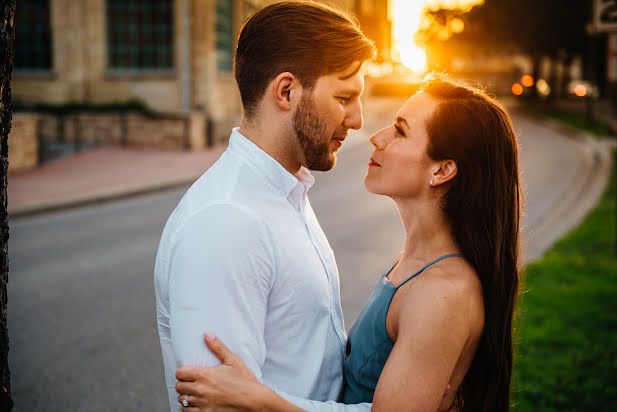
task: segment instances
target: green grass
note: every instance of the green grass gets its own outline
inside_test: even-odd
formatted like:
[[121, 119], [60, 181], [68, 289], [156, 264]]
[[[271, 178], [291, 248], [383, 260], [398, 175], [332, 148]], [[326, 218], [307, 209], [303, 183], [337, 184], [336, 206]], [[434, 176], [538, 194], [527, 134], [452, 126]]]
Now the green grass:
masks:
[[519, 106], [521, 110], [547, 117], [552, 118], [566, 125], [589, 133], [599, 137], [606, 137], [612, 135], [611, 128], [609, 124], [596, 119], [590, 123], [583, 114], [560, 108], [552, 105], [546, 102], [538, 101], [522, 101]]
[[560, 240], [545, 256], [529, 265], [525, 273], [525, 292], [520, 300], [518, 330], [519, 342], [515, 352], [513, 386], [513, 412], [535, 411], [617, 411], [617, 259], [616, 236], [617, 196], [615, 172], [611, 182], [600, 203], [586, 218], [583, 223]]

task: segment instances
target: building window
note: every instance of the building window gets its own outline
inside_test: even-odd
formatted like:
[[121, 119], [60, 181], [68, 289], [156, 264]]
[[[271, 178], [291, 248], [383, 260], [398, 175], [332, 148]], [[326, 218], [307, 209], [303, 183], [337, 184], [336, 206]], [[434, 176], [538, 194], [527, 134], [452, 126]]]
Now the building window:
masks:
[[52, 56], [49, 0], [20, 0], [15, 12], [15, 46], [14, 67], [18, 70], [49, 71], [52, 67]]
[[233, 25], [233, 0], [216, 0], [216, 47], [217, 67], [220, 72], [231, 72], [233, 67], [233, 50], [234, 46]]
[[174, 63], [173, 42], [173, 0], [107, 0], [107, 13], [108, 68], [114, 70], [165, 70], [173, 68]]

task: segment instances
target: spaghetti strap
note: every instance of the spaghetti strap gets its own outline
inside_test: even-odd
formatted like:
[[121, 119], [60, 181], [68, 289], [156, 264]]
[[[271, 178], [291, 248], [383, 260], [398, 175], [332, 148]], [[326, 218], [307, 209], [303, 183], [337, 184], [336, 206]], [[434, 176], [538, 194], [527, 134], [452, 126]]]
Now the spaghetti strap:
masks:
[[409, 277], [399, 285], [398, 284], [397, 289], [399, 288], [430, 266], [444, 259], [451, 257], [464, 257], [460, 254], [448, 254], [443, 256], [442, 256], [425, 265]]

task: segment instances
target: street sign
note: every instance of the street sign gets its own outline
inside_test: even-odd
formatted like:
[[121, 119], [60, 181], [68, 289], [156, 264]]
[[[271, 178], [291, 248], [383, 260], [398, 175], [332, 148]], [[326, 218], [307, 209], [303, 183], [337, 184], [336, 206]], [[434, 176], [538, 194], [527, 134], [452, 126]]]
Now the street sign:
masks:
[[594, 27], [596, 32], [617, 32], [617, 0], [594, 0]]

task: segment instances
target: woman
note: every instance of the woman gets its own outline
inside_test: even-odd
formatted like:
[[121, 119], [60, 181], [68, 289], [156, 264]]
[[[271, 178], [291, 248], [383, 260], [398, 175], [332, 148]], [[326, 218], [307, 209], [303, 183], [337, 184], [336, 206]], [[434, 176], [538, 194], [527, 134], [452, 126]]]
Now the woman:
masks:
[[[397, 114], [394, 124], [379, 131], [370, 138], [374, 150], [365, 179], [366, 188], [373, 193], [388, 196], [395, 201], [406, 230], [405, 246], [392, 268], [383, 276], [350, 332], [345, 367], [345, 384], [341, 398], [344, 403], [373, 402], [372, 410], [446, 410], [455, 402], [462, 411], [508, 411], [512, 362], [512, 319], [518, 287], [518, 234], [522, 199], [519, 181], [517, 143], [509, 117], [502, 106], [480, 90], [437, 77], [429, 77], [418, 94], [409, 99]], [[196, 375], [190, 370], [178, 369], [180, 402], [190, 400], [191, 407], [182, 410], [215, 409], [300, 410], [258, 382], [249, 370], [216, 339], [208, 338], [207, 343], [226, 365]], [[444, 397], [443, 387], [453, 388]]]

